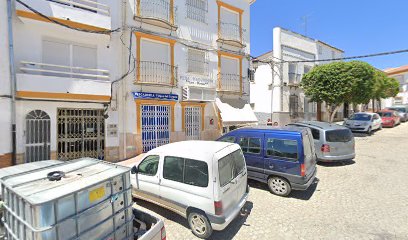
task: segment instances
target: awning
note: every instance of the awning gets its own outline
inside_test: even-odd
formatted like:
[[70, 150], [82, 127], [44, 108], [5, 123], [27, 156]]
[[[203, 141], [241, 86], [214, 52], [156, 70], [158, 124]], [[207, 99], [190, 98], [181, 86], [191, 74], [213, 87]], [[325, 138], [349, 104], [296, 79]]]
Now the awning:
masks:
[[233, 107], [227, 103], [223, 103], [219, 98], [216, 98], [216, 104], [220, 112], [222, 120], [224, 126], [241, 125], [254, 124], [258, 123], [258, 120], [249, 104], [245, 104], [243, 108], [242, 109]]

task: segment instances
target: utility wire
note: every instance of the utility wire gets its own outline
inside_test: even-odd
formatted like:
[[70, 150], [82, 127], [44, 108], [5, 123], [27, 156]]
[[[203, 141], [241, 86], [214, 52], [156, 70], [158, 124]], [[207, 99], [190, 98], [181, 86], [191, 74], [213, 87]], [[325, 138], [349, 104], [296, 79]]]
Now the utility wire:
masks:
[[49, 17], [45, 15], [33, 8], [27, 4], [20, 0], [16, 0], [16, 1], [31, 11], [45, 19], [49, 21], [64, 27], [74, 30], [90, 33], [103, 34], [109, 34], [115, 32], [117, 32], [121, 30], [121, 28], [117, 28], [113, 30], [88, 30], [80, 28], [76, 28], [68, 25], [56, 20]]
[[314, 60], [306, 60], [292, 61], [288, 61], [273, 57], [280, 60], [279, 62], [278, 61], [268, 60], [259, 60], [255, 57], [252, 57], [252, 60], [255, 60], [260, 63], [265, 63], [267, 64], [272, 63], [310, 63], [321, 62], [338, 61], [367, 58], [382, 56], [398, 54], [403, 53], [408, 53], [408, 49], [404, 49], [404, 50], [391, 51], [387, 52], [383, 52], [371, 54], [355, 56], [339, 58], [324, 59]]

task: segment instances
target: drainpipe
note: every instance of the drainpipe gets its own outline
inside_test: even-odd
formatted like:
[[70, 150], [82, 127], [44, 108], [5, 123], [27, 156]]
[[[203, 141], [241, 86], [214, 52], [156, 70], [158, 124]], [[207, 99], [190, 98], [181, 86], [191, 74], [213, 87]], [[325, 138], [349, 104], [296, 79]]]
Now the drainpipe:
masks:
[[14, 51], [13, 39], [12, 18], [12, 4], [11, 0], [7, 0], [8, 27], [9, 54], [10, 74], [10, 79], [11, 101], [11, 120], [12, 148], [12, 165], [15, 165], [17, 163], [16, 158], [16, 74], [15, 70]]

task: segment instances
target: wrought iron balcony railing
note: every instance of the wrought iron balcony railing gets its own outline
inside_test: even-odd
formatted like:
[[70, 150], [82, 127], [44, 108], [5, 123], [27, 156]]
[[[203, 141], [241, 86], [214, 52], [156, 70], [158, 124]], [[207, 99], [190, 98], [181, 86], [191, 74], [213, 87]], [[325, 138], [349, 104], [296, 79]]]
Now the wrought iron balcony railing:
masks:
[[178, 70], [177, 66], [173, 66], [168, 64], [159, 62], [143, 61], [136, 61], [137, 70], [136, 83], [142, 83], [156, 85], [160, 85], [177, 86], [177, 78], [178, 80], [177, 71]]
[[242, 88], [243, 86], [241, 80], [242, 82], [241, 76], [237, 74], [230, 74], [221, 73], [218, 77], [218, 85], [217, 90], [220, 91], [231, 92], [240, 93], [242, 92]]
[[219, 26], [219, 39], [221, 40], [230, 41], [234, 41], [243, 44], [243, 36], [244, 30], [239, 25], [230, 23], [223, 23], [221, 22]]
[[137, 0], [137, 11], [136, 16], [141, 18], [145, 18], [156, 19], [167, 23], [171, 25], [176, 25], [177, 21], [177, 8], [176, 8], [171, 4], [170, 0]]
[[46, 0], [48, 1], [57, 3], [69, 6], [76, 8], [78, 8], [96, 13], [104, 14], [109, 16], [110, 14], [110, 9], [108, 5], [100, 3], [94, 0]]

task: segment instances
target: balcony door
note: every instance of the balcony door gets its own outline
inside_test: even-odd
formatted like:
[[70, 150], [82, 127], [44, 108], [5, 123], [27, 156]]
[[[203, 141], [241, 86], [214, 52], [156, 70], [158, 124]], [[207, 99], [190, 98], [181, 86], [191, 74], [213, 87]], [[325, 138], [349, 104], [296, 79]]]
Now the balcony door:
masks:
[[225, 8], [221, 8], [221, 15], [220, 24], [221, 24], [220, 28], [221, 38], [228, 40], [231, 40], [240, 42], [241, 40], [241, 30], [239, 17], [240, 17], [238, 12], [235, 12]]
[[146, 39], [142, 39], [140, 49], [141, 54], [140, 58], [140, 81], [143, 82], [158, 84], [170, 84], [172, 77], [172, 71], [170, 51], [171, 51], [169, 43], [160, 42]]
[[239, 64], [240, 60], [236, 58], [227, 57], [222, 55], [221, 60], [221, 90], [226, 91], [240, 92], [240, 83]]
[[89, 78], [97, 72], [91, 69], [97, 69], [97, 48], [93, 46], [84, 45], [76, 43], [54, 40], [43, 40], [42, 53], [43, 64], [42, 67], [44, 75], [64, 77], [83, 78]]

